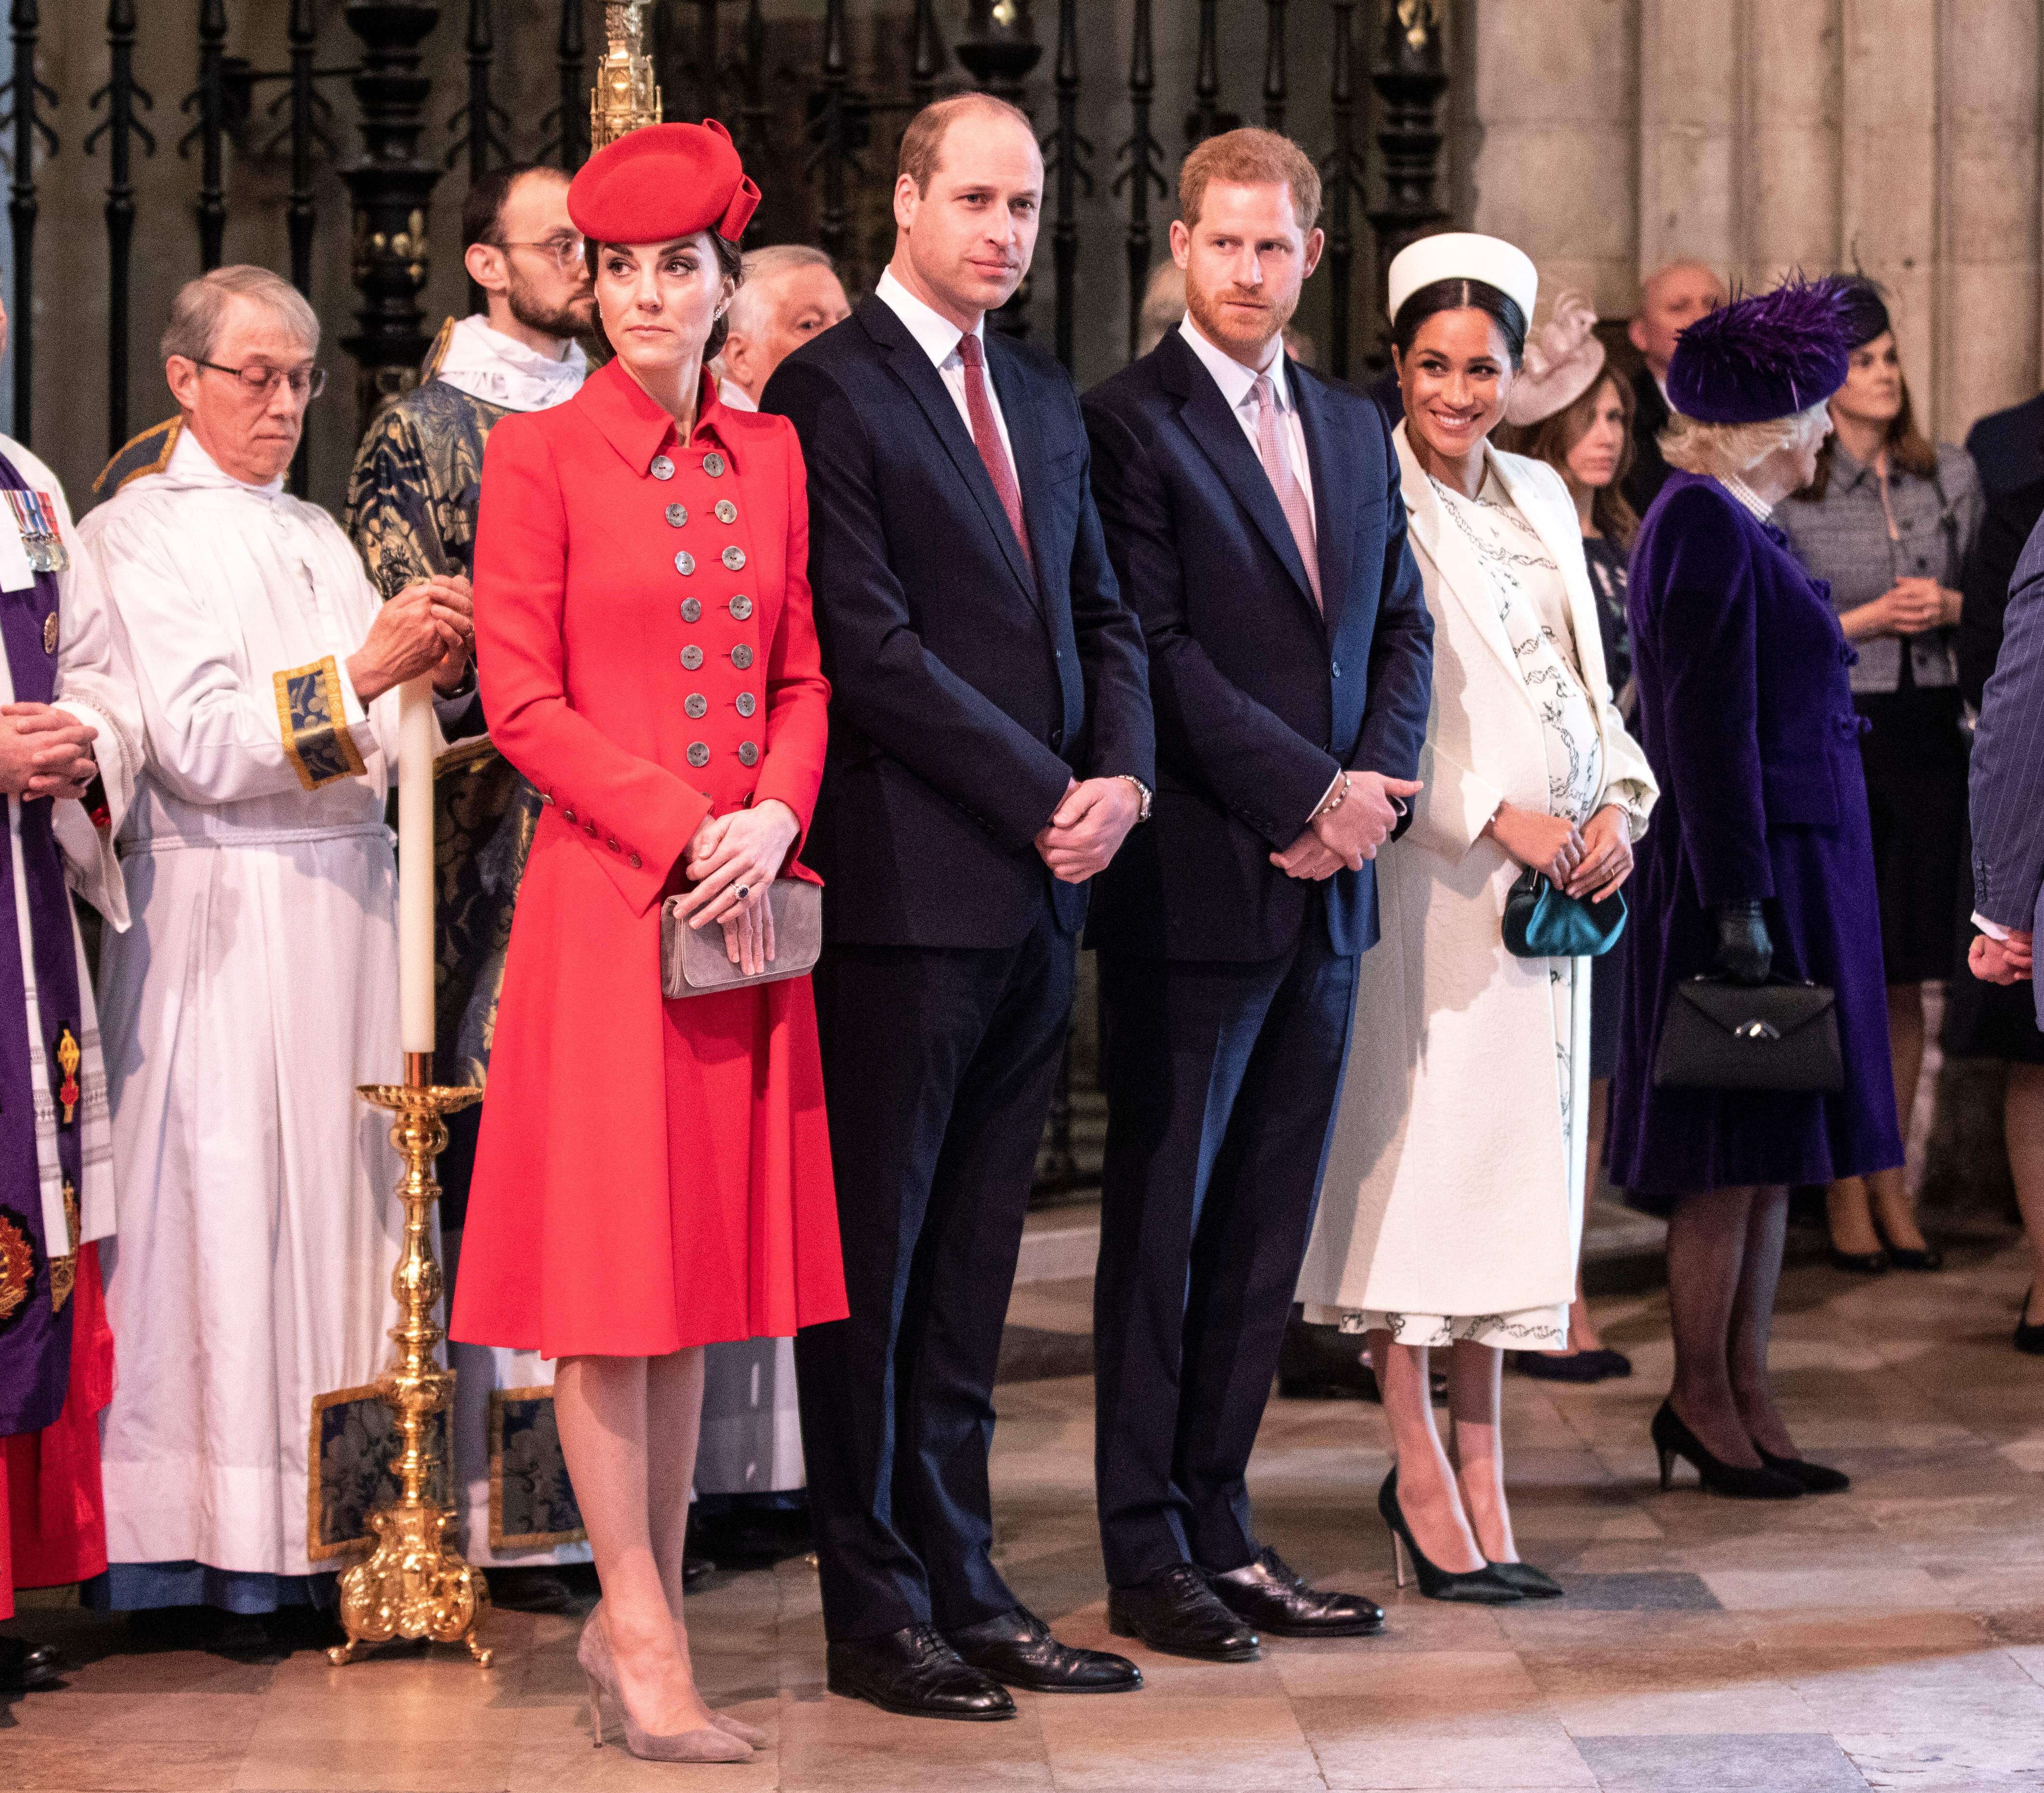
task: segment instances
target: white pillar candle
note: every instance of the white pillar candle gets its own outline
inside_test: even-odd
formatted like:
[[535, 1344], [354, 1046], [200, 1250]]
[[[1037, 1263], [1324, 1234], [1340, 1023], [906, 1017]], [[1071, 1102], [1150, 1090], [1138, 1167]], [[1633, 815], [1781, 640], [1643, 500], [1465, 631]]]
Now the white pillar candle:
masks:
[[401, 1016], [403, 1050], [408, 1053], [432, 1053], [435, 1046], [434, 716], [430, 676], [421, 675], [401, 686], [399, 743], [399, 929]]

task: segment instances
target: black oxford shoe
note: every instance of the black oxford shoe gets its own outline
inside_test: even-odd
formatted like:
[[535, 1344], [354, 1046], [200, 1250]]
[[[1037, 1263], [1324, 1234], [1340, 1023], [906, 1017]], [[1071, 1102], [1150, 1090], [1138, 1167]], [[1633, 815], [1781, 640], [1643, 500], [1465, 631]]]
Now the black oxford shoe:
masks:
[[1109, 1630], [1117, 1636], [1136, 1638], [1160, 1653], [1227, 1662], [1252, 1661], [1261, 1654], [1258, 1634], [1219, 1599], [1203, 1573], [1191, 1564], [1178, 1564], [1135, 1588], [1110, 1589], [1108, 1611]]
[[60, 1653], [52, 1646], [31, 1644], [21, 1639], [0, 1638], [0, 1693], [25, 1692], [53, 1687], [60, 1681], [66, 1667]]
[[1382, 1608], [1361, 1595], [1313, 1589], [1271, 1549], [1266, 1546], [1249, 1565], [1208, 1576], [1214, 1592], [1230, 1611], [1262, 1632], [1281, 1637], [1310, 1638], [1361, 1636], [1380, 1630], [1385, 1618]]
[[1016, 1709], [1008, 1691], [982, 1672], [967, 1664], [929, 1625], [917, 1623], [882, 1638], [829, 1643], [827, 1646], [827, 1686], [831, 1692], [866, 1701], [886, 1710], [902, 1715], [970, 1721], [990, 1721], [1013, 1718]]
[[970, 1627], [947, 1633], [944, 1638], [966, 1664], [1000, 1683], [1035, 1691], [1085, 1693], [1132, 1691], [1143, 1686], [1141, 1672], [1133, 1663], [1119, 1655], [1063, 1645], [1054, 1638], [1047, 1623], [1027, 1609], [1019, 1607], [1009, 1613]]

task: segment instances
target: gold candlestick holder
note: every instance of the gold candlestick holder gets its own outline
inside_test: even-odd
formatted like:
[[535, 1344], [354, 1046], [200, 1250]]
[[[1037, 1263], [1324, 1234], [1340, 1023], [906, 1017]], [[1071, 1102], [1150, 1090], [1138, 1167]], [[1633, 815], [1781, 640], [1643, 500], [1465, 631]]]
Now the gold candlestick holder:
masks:
[[367, 1521], [375, 1548], [340, 1576], [339, 1617], [348, 1641], [327, 1653], [337, 1666], [353, 1661], [363, 1647], [398, 1638], [464, 1643], [478, 1665], [487, 1668], [493, 1657], [478, 1635], [490, 1607], [486, 1579], [444, 1536], [455, 1515], [427, 1494], [437, 1453], [430, 1436], [431, 1418], [449, 1409], [455, 1375], [435, 1354], [444, 1334], [433, 1317], [444, 1285], [428, 1230], [429, 1215], [440, 1192], [433, 1163], [449, 1141], [444, 1117], [481, 1100], [480, 1088], [433, 1085], [431, 1054], [405, 1054], [405, 1084], [358, 1086], [363, 1100], [395, 1115], [390, 1137], [405, 1161], [398, 1193], [405, 1210], [405, 1242], [392, 1281], [404, 1318], [390, 1335], [398, 1347], [397, 1361], [382, 1379], [384, 1396], [396, 1416], [401, 1446], [395, 1465], [401, 1498], [371, 1512]]

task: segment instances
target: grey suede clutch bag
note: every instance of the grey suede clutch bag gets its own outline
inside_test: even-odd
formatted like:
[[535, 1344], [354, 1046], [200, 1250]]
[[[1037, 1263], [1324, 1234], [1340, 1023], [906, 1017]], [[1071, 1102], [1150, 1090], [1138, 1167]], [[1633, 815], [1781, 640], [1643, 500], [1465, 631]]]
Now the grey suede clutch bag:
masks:
[[820, 956], [822, 932], [822, 891], [820, 885], [782, 877], [769, 886], [768, 898], [775, 932], [774, 955], [761, 973], [748, 975], [727, 956], [722, 927], [713, 924], [692, 929], [678, 912], [682, 896], [669, 896], [662, 907], [663, 996], [674, 1000], [779, 981], [809, 974]]

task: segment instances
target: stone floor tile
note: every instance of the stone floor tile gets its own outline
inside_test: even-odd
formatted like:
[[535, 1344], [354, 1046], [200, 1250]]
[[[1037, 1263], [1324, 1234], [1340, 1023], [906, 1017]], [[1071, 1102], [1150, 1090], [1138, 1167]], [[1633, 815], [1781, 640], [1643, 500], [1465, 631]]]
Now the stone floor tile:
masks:
[[474, 1737], [429, 1741], [417, 1737], [378, 1740], [371, 1736], [319, 1739], [316, 1745], [302, 1737], [279, 1737], [248, 1745], [232, 1780], [212, 1784], [240, 1793], [271, 1793], [271, 1790], [290, 1789], [291, 1793], [379, 1793], [398, 1787], [408, 1793], [501, 1793], [509, 1780], [512, 1750], [509, 1731], [501, 1724], [494, 1741]]
[[1832, 1737], [1780, 1733], [1676, 1736], [1602, 1736], [1578, 1739], [1578, 1747], [1603, 1793], [1864, 1793], [1867, 1783]]
[[1295, 1700], [1295, 1709], [1329, 1788], [1347, 1793], [1377, 1793], [1377, 1790], [1512, 1787], [1593, 1791], [1599, 1784], [1571, 1738], [1552, 1719], [1520, 1724], [1504, 1734], [1470, 1733], [1427, 1734], [1416, 1730], [1388, 1731], [1377, 1722], [1366, 1701], [1316, 1699]]
[[[1986, 1738], [1954, 1732], [1914, 1731], [1888, 1733], [1845, 1733], [1837, 1741], [1871, 1787], [1896, 1790], [1896, 1793], [2003, 1793], [2003, 1790], [2044, 1788], [2044, 1738]], [[1928, 1713], [1919, 1715], [1927, 1722], [1936, 1715]]]
[[30, 1748], [21, 1747], [17, 1733], [9, 1732], [0, 1749], [0, 1788], [33, 1790], [35, 1793], [219, 1793], [232, 1786], [244, 1753], [245, 1738], [231, 1735], [206, 1741], [163, 1741], [145, 1738], [62, 1737], [43, 1740]]
[[1278, 1659], [1277, 1671], [1285, 1691], [1296, 1701], [1351, 1700], [1373, 1726], [1385, 1730], [1499, 1735], [1550, 1722], [1540, 1691], [1516, 1653], [1508, 1649], [1338, 1653], [1330, 1650], [1285, 1654]]
[[1566, 1603], [1579, 1611], [1722, 1611], [1723, 1606], [1699, 1575], [1687, 1572], [1590, 1572], [1571, 1570], [1557, 1575], [1566, 1591]]
[[1048, 1760], [1058, 1793], [1112, 1793], [1139, 1787], [1149, 1793], [1293, 1793], [1322, 1785], [1318, 1766], [1289, 1703], [1285, 1698], [1216, 1700], [1144, 1695], [1128, 1699], [1046, 1698], [1035, 1703]]
[[[61, 1739], [87, 1739], [121, 1742], [145, 1737], [167, 1743], [208, 1743], [248, 1735], [267, 1710], [267, 1703], [259, 1695], [209, 1693], [97, 1693], [67, 1689], [47, 1690], [20, 1699], [10, 1707], [13, 1725], [6, 1731], [6, 1749], [17, 1753]], [[0, 1784], [5, 1784], [4, 1769], [0, 1769]]]
[[1875, 1560], [1853, 1568], [1751, 1570], [1707, 1568], [1702, 1576], [1712, 1592], [1725, 1607], [1734, 1610], [1800, 1609], [1814, 1606], [1885, 1608], [1957, 1605], [1954, 1595], [1921, 1568], [1912, 1565]]
[[954, 1787], [1048, 1791], [1054, 1785], [1035, 1703], [1024, 1695], [1016, 1718], [993, 1723], [909, 1719], [889, 1714], [863, 1702], [820, 1693], [812, 1698], [784, 1697], [778, 1733], [782, 1793], [900, 1793], [905, 1788], [929, 1788], [932, 1793]]

